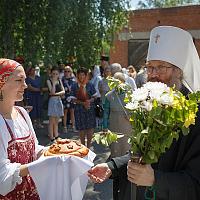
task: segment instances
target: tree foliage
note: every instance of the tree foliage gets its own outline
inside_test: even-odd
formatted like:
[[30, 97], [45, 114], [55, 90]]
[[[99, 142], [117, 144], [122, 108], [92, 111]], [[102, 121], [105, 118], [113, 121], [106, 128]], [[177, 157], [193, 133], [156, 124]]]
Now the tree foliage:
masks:
[[200, 0], [142, 0], [138, 2], [138, 8], [142, 9], [149, 8], [161, 8], [177, 6], [186, 5], [190, 5], [200, 3]]
[[47, 63], [54, 63], [61, 59], [66, 62], [76, 62], [76, 64], [88, 67], [96, 62], [99, 57], [100, 53], [104, 51], [103, 46], [111, 45], [115, 33], [121, 29], [127, 22], [128, 12], [124, 12], [128, 7], [128, 0], [47, 0], [0, 0], [0, 43], [1, 41], [0, 57], [13, 58], [18, 55], [23, 55], [26, 61], [32, 61], [43, 60]]

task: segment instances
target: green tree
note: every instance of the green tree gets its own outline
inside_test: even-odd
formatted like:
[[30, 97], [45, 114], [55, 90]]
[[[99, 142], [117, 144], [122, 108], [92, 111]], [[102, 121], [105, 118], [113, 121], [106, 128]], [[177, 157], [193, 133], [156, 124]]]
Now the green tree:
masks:
[[97, 62], [101, 52], [105, 51], [104, 47], [108, 48], [112, 43], [115, 33], [121, 29], [127, 22], [128, 12], [126, 12], [129, 0], [48, 0], [0, 0], [0, 41], [1, 43], [0, 56], [5, 57], [12, 58], [17, 55], [23, 55], [26, 61], [36, 62], [41, 59], [48, 63], [50, 62], [54, 64], [61, 59], [66, 62], [76, 62], [76, 65], [81, 65], [89, 67]]

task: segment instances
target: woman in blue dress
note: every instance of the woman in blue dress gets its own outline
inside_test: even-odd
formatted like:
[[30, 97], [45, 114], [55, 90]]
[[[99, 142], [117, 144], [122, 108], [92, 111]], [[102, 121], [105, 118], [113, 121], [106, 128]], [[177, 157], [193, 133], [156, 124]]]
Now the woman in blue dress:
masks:
[[77, 83], [73, 85], [72, 89], [72, 93], [75, 98], [74, 103], [75, 101], [75, 106], [74, 110], [75, 116], [75, 124], [76, 128], [79, 132], [80, 139], [82, 144], [85, 145], [85, 139], [87, 136], [87, 147], [90, 148], [91, 144], [92, 137], [96, 123], [95, 108], [94, 101], [97, 94], [93, 84], [89, 83], [88, 80], [88, 70], [85, 68], [79, 68], [77, 72]]
[[62, 98], [63, 103], [64, 107], [64, 116], [63, 118], [64, 132], [67, 133], [67, 128], [68, 116], [68, 111], [69, 111], [71, 123], [72, 123], [72, 130], [75, 131], [75, 127], [74, 110], [74, 104], [68, 100], [68, 97], [71, 96], [72, 90], [72, 85], [76, 83], [73, 76], [72, 77], [73, 72], [71, 67], [69, 66], [65, 66], [64, 71], [64, 75], [62, 79], [63, 86], [65, 90], [65, 94], [64, 98]]
[[40, 76], [37, 76], [35, 72], [35, 67], [31, 67], [27, 72], [27, 74], [26, 83], [28, 87], [25, 94], [25, 97], [29, 106], [32, 106], [33, 109], [29, 112], [31, 119], [32, 119], [34, 128], [43, 128], [43, 126], [41, 123], [42, 107], [42, 103], [41, 86], [41, 80]]

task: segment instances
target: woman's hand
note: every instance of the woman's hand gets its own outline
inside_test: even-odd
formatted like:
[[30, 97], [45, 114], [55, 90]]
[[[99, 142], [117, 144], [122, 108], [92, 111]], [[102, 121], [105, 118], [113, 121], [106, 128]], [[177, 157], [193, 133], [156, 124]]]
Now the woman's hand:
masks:
[[22, 177], [27, 176], [29, 173], [28, 168], [26, 164], [20, 166], [20, 171], [19, 175]]
[[84, 105], [85, 109], [89, 109], [90, 107], [90, 100], [85, 100], [87, 101], [83, 102], [83, 107]]
[[101, 183], [108, 179], [111, 175], [112, 173], [110, 169], [107, 164], [108, 163], [101, 163], [103, 164], [98, 164], [92, 168], [88, 171], [88, 175], [91, 180], [96, 183]]
[[133, 183], [134, 183], [139, 186], [152, 186], [154, 183], [155, 179], [154, 175], [154, 171], [151, 165], [145, 164], [147, 165], [144, 165], [137, 163], [129, 161], [128, 164], [127, 170], [128, 180]]

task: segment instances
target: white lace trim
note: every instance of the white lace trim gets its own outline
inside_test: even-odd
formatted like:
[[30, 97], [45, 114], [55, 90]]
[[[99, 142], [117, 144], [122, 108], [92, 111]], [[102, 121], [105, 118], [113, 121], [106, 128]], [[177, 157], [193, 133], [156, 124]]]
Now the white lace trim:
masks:
[[2, 182], [0, 182], [0, 194], [4, 196], [6, 195], [13, 190], [14, 190], [17, 184], [21, 184], [22, 182], [22, 177], [20, 177], [20, 168], [21, 164], [19, 163], [10, 163], [10, 162], [7, 158], [6, 160], [2, 160], [2, 162], [0, 162], [0, 170], [1, 168], [0, 175], [1, 175], [0, 180], [2, 177]]
[[22, 177], [20, 175], [20, 168], [21, 164], [17, 164], [16, 169], [13, 175], [13, 185], [17, 186], [15, 185], [17, 184], [21, 184], [22, 182]]

